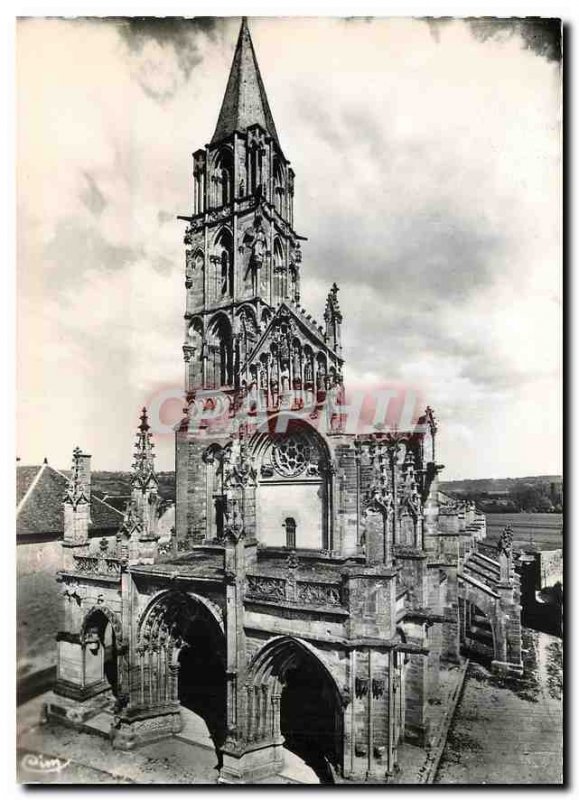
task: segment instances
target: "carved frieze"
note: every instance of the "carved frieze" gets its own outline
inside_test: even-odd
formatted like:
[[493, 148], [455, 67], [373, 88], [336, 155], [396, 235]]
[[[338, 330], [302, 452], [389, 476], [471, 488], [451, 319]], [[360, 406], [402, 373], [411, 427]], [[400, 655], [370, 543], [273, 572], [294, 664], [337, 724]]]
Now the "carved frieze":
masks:
[[116, 558], [105, 558], [97, 556], [75, 556], [75, 572], [87, 575], [114, 577], [120, 576], [121, 572], [121, 566], [120, 561]]
[[298, 581], [270, 576], [262, 576], [248, 575], [247, 580], [246, 593], [249, 599], [258, 599], [274, 601], [280, 601], [301, 606], [324, 607], [340, 607], [342, 603], [341, 587], [338, 585], [312, 581]]
[[252, 576], [250, 574], [247, 578], [247, 595], [257, 599], [274, 600], [285, 600], [286, 592], [285, 583], [285, 579], [263, 576]]
[[342, 601], [340, 587], [336, 585], [311, 582], [297, 582], [297, 600], [300, 604], [316, 606], [340, 606]]

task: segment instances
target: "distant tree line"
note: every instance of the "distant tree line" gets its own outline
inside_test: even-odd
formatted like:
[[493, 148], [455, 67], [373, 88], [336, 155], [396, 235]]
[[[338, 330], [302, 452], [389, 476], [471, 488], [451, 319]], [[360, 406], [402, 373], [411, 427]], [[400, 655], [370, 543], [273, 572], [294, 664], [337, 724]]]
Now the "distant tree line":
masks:
[[563, 494], [562, 483], [549, 481], [531, 483], [524, 481], [511, 480], [508, 487], [499, 491], [476, 489], [472, 487], [454, 487], [452, 482], [445, 482], [445, 489], [461, 497], [474, 501], [481, 510], [486, 513], [515, 513], [519, 512], [536, 513], [563, 513]]

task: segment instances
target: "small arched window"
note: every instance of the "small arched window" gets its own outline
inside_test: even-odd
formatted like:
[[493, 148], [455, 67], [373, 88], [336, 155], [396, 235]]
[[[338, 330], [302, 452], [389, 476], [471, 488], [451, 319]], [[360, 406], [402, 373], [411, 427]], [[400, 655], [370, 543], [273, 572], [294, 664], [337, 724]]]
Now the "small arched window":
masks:
[[215, 169], [214, 178], [216, 185], [216, 191], [215, 202], [217, 206], [231, 204], [233, 197], [233, 178], [234, 174], [233, 163], [233, 156], [231, 152], [228, 148], [224, 148], [218, 155], [215, 162]]
[[297, 548], [296, 547], [296, 520], [292, 517], [286, 517], [284, 524], [286, 535], [286, 547], [293, 549]]
[[221, 174], [222, 188], [222, 205], [226, 205], [230, 203], [232, 199], [232, 180], [231, 175], [228, 169], [224, 167]]

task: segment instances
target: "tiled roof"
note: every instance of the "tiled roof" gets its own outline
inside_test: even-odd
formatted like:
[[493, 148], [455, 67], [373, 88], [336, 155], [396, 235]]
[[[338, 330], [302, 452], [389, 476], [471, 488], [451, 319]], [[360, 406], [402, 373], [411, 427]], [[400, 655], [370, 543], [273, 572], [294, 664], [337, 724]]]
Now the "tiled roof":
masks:
[[131, 497], [130, 495], [106, 495], [101, 498], [109, 505], [112, 506], [119, 511], [123, 513], [126, 509]]
[[17, 504], [19, 504], [30, 487], [41, 468], [41, 466], [23, 466], [17, 466]]
[[[67, 484], [67, 476], [46, 464], [41, 467], [17, 466], [17, 482], [19, 502], [17, 513], [17, 536], [52, 534], [58, 537], [63, 535], [64, 527], [63, 498]], [[102, 530], [118, 529], [123, 519], [123, 514], [95, 495], [91, 499], [91, 522], [89, 533], [96, 533]]]

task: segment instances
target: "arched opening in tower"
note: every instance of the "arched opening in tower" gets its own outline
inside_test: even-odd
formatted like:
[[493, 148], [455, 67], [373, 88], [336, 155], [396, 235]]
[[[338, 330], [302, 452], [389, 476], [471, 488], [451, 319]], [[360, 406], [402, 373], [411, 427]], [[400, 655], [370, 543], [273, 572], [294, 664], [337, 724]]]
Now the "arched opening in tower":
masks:
[[218, 767], [221, 766], [219, 753], [225, 739], [226, 727], [226, 683], [222, 636], [214, 624], [201, 614], [183, 624], [181, 634], [184, 643], [179, 654], [179, 667], [178, 696], [186, 718], [187, 711], [192, 712], [204, 722], [212, 742], [218, 754]]
[[87, 675], [96, 675], [102, 668], [102, 677], [108, 682], [115, 697], [118, 692], [118, 657], [116, 636], [112, 626], [105, 613], [98, 610], [92, 613], [86, 621], [84, 639], [86, 644], [85, 665], [85, 671]]
[[335, 687], [314, 658], [304, 656], [295, 665], [288, 669], [284, 676], [285, 685], [282, 692], [280, 710], [280, 724], [281, 732], [285, 739], [285, 747], [304, 761], [316, 774], [323, 785], [335, 783], [334, 776], [341, 766], [342, 742], [342, 715]]

